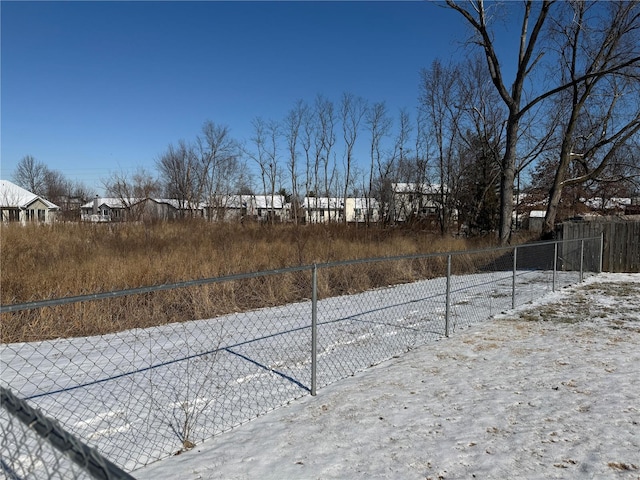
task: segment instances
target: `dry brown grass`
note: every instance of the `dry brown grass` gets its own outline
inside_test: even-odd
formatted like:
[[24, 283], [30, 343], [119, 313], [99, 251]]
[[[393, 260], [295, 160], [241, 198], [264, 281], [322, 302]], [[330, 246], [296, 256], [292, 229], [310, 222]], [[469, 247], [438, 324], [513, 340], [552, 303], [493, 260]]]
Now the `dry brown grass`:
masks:
[[[183, 281], [342, 260], [461, 250], [486, 246], [476, 242], [409, 230], [315, 225], [306, 226], [213, 224], [192, 221], [187, 223], [129, 224], [56, 224], [52, 226], [35, 226], [3, 225], [1, 229], [0, 283], [2, 305]], [[81, 303], [2, 315], [2, 342], [31, 341], [61, 337], [93, 335], [212, 316], [310, 298], [310, 272], [296, 272], [287, 274], [99, 301]], [[376, 263], [325, 269], [319, 275], [319, 293], [321, 297], [352, 293], [380, 286], [411, 281], [443, 274], [444, 259], [431, 258], [420, 260]]]

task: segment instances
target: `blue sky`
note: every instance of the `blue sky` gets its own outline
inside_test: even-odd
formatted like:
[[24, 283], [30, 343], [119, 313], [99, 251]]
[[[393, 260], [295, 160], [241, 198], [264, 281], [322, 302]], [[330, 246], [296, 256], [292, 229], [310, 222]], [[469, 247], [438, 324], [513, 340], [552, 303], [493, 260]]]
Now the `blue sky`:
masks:
[[371, 102], [384, 101], [394, 115], [403, 107], [413, 113], [417, 103], [419, 71], [438, 57], [446, 62], [467, 52], [461, 44], [469, 33], [460, 15], [430, 2], [1, 2], [1, 178], [10, 179], [18, 161], [28, 153], [72, 180], [80, 180], [101, 193], [101, 181], [114, 171], [129, 172], [140, 166], [153, 171], [156, 159], [171, 142], [194, 139], [205, 120], [229, 126], [235, 139], [249, 141], [253, 117], [282, 119], [298, 98], [311, 103], [319, 93], [338, 103], [343, 92], [351, 92]]

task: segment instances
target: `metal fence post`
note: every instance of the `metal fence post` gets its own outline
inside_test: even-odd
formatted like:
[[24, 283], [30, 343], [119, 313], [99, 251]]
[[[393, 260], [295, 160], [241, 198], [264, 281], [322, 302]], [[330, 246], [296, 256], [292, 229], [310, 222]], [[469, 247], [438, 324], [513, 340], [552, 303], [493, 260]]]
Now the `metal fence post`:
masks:
[[311, 395], [316, 396], [316, 383], [317, 361], [317, 265], [314, 263], [312, 270], [312, 312], [311, 345]]
[[515, 307], [516, 285], [517, 260], [517, 252], [518, 246], [514, 247], [513, 262], [513, 268], [512, 289], [512, 309], [516, 308]]
[[451, 253], [447, 257], [447, 266], [446, 289], [446, 299], [445, 322], [445, 336], [449, 338], [450, 318], [450, 290], [451, 268]]
[[584, 241], [582, 238], [580, 245], [580, 271], [579, 282], [582, 283], [583, 281], [583, 277], [584, 257]]
[[556, 290], [556, 276], [557, 268], [558, 248], [558, 244], [557, 240], [554, 244], [554, 253], [553, 266], [552, 287], [552, 291], [555, 292]]

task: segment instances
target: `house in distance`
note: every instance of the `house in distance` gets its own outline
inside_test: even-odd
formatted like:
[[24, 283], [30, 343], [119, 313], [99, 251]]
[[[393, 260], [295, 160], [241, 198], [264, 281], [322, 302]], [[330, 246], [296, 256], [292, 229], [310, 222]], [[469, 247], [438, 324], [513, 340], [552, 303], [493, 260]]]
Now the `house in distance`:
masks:
[[7, 180], [0, 180], [0, 211], [2, 222], [18, 222], [25, 224], [32, 222], [49, 224], [53, 222], [60, 208], [51, 202]]

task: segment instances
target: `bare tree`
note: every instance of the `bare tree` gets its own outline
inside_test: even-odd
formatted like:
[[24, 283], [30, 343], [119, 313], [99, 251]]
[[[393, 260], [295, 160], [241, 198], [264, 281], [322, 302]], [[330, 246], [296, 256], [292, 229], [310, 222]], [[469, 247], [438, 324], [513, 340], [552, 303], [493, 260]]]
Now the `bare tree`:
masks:
[[361, 122], [367, 110], [367, 102], [361, 97], [357, 97], [351, 93], [344, 93], [341, 102], [341, 112], [343, 132], [343, 136], [345, 144], [345, 171], [343, 201], [345, 211], [343, 219], [345, 224], [347, 220], [346, 208], [349, 188], [350, 187], [353, 162], [353, 153], [355, 144], [359, 131]]
[[44, 196], [46, 192], [46, 178], [48, 170], [47, 166], [43, 163], [38, 161], [31, 155], [27, 155], [18, 162], [13, 178], [16, 183], [26, 189], [35, 194]]
[[269, 182], [269, 191], [271, 202], [269, 208], [269, 217], [272, 224], [275, 222], [275, 214], [274, 210], [275, 206], [276, 183], [280, 177], [280, 171], [278, 149], [280, 133], [280, 126], [278, 122], [274, 120], [270, 120], [267, 125], [268, 147], [266, 151], [267, 155], [268, 163], [267, 177]]
[[299, 142], [302, 144], [306, 154], [306, 159], [309, 160], [310, 137], [303, 132], [303, 138], [300, 140], [301, 129], [308, 115], [308, 107], [302, 100], [298, 100], [286, 116], [284, 123], [284, 136], [286, 141], [289, 158], [287, 166], [291, 180], [291, 194], [292, 214], [294, 223], [298, 223], [299, 202], [300, 202], [298, 187], [298, 146]]
[[[332, 187], [335, 170], [331, 163], [332, 157], [332, 150], [336, 140], [335, 135], [335, 130], [336, 116], [333, 102], [318, 94], [315, 104], [315, 112], [317, 120], [316, 139], [316, 153], [317, 163], [321, 164], [323, 175], [323, 194], [327, 197], [331, 197]], [[321, 165], [316, 165], [316, 172]]]
[[47, 169], [44, 176], [45, 191], [43, 196], [48, 200], [60, 206], [65, 206], [65, 210], [69, 198], [72, 194], [74, 187], [73, 183], [60, 172], [56, 170]]
[[488, 136], [482, 131], [470, 131], [461, 139], [459, 152], [460, 160], [460, 170], [455, 197], [458, 214], [459, 229], [464, 224], [472, 235], [496, 230], [499, 218], [499, 204], [497, 192], [499, 188], [500, 166], [498, 151], [495, 144], [497, 139]]
[[232, 138], [229, 128], [224, 125], [218, 125], [211, 121], [205, 121], [199, 134], [193, 143], [181, 139], [177, 145], [170, 144], [166, 152], [161, 155], [157, 161], [158, 168], [167, 196], [177, 200], [182, 211], [188, 211], [193, 216], [199, 211], [202, 202], [207, 201], [209, 208], [215, 207], [217, 198], [220, 194], [228, 194], [234, 189], [241, 172], [241, 148], [239, 142]]
[[379, 211], [383, 218], [384, 223], [389, 220], [388, 211], [391, 200], [389, 189], [384, 187], [390, 183], [388, 176], [391, 170], [391, 164], [385, 162], [382, 149], [382, 142], [385, 137], [389, 135], [392, 125], [392, 121], [388, 114], [386, 106], [384, 102], [375, 102], [368, 111], [365, 119], [365, 123], [370, 136], [370, 166], [367, 199], [367, 222], [370, 222], [371, 200], [373, 198], [377, 183], [380, 188], [376, 194], [379, 204]]
[[138, 167], [133, 174], [128, 175], [121, 171], [112, 173], [110, 177], [102, 182], [105, 190], [108, 195], [121, 199], [124, 206], [129, 202], [146, 198], [152, 198], [160, 196], [162, 192], [162, 188], [159, 180], [154, 177], [153, 174], [142, 167]]
[[261, 117], [257, 117], [252, 120], [253, 134], [251, 141], [255, 149], [251, 151], [247, 150], [248, 156], [256, 162], [259, 168], [262, 187], [262, 194], [266, 196], [267, 192], [267, 172], [268, 168], [267, 141], [266, 122]]
[[423, 108], [418, 108], [415, 125], [416, 126], [415, 145], [415, 151], [413, 173], [415, 183], [425, 185], [431, 183], [431, 175], [429, 171], [430, 165], [429, 161], [431, 157], [430, 152], [433, 143], [428, 124], [428, 118]]
[[[606, 4], [605, 8], [584, 2], [571, 2], [564, 5], [573, 21], [567, 24], [556, 23], [554, 31], [559, 43], [563, 82], [570, 86], [558, 96], [562, 100], [556, 104], [567, 113], [561, 121], [561, 143], [558, 163], [550, 192], [543, 233], [552, 234], [563, 189], [592, 180], [600, 180], [606, 182], [619, 180], [618, 175], [610, 176], [607, 166], [614, 163], [619, 153], [640, 130], [640, 3], [619, 1]], [[572, 162], [577, 165], [578, 169], [569, 169]]]
[[398, 129], [394, 147], [395, 155], [398, 161], [398, 171], [402, 179], [407, 180], [412, 179], [414, 176], [412, 161], [413, 152], [409, 146], [413, 129], [413, 126], [409, 112], [404, 108], [399, 110], [398, 123]]
[[[461, 119], [456, 125], [458, 129], [458, 179], [453, 197], [458, 213], [458, 227], [466, 225], [472, 234], [494, 231], [498, 228], [499, 214], [499, 200], [497, 194], [501, 170], [501, 158], [504, 146], [504, 129], [506, 114], [497, 92], [491, 82], [482, 59], [478, 56], [458, 66], [459, 79], [457, 83], [456, 108], [461, 109]], [[525, 163], [520, 161], [519, 168]]]
[[200, 196], [201, 200], [206, 200], [207, 205], [210, 210], [209, 219], [214, 219], [211, 209], [215, 208], [219, 211], [225, 208], [227, 195], [235, 188], [235, 181], [241, 174], [240, 149], [239, 143], [231, 137], [229, 127], [222, 125], [217, 125], [210, 121], [206, 121], [203, 126], [201, 135], [196, 139], [199, 158], [199, 182], [201, 186], [197, 189], [202, 192]]
[[[323, 135], [318, 113], [318, 100], [316, 97], [316, 102], [307, 127], [309, 132], [312, 136], [312, 140], [311, 177], [312, 190], [314, 201], [314, 208], [318, 209], [318, 200], [321, 195], [321, 180], [320, 169], [324, 153], [324, 146]], [[307, 190], [307, 195], [310, 195], [308, 188]]]
[[313, 159], [311, 150], [314, 136], [314, 125], [312, 111], [308, 108], [307, 108], [303, 117], [302, 121], [301, 144], [304, 151], [305, 161], [305, 188], [304, 195], [308, 197], [311, 192], [311, 188], [314, 181], [314, 169], [312, 159]]
[[333, 183], [335, 179], [335, 158], [331, 164], [333, 149], [335, 142], [335, 130], [336, 116], [333, 103], [319, 93], [316, 97], [313, 107], [306, 111], [302, 124], [303, 129], [302, 138], [302, 145], [305, 152], [306, 166], [306, 196], [314, 198], [314, 207], [318, 208], [318, 199], [322, 196], [330, 197]]
[[106, 193], [111, 197], [117, 198], [125, 209], [129, 217], [135, 220], [139, 219], [142, 213], [136, 206], [142, 199], [159, 197], [162, 193], [162, 188], [160, 182], [152, 174], [142, 167], [138, 167], [132, 175], [127, 175], [124, 171], [114, 172], [107, 179], [102, 182]]
[[80, 218], [80, 206], [91, 197], [90, 189], [80, 181], [71, 181], [59, 171], [50, 169], [43, 163], [38, 161], [32, 155], [27, 155], [20, 160], [13, 174], [13, 178], [16, 183], [29, 191], [50, 201], [62, 209], [58, 218], [64, 220], [76, 220]]
[[[510, 89], [506, 86], [502, 70], [495, 48], [493, 34], [488, 23], [488, 15], [483, 0], [470, 1], [471, 8], [465, 8], [453, 0], [447, 0], [447, 5], [461, 14], [473, 28], [477, 35], [473, 42], [483, 49], [492, 81], [509, 112], [506, 123], [506, 140], [505, 149], [501, 162], [499, 239], [503, 245], [510, 241], [513, 209], [513, 193], [516, 165], [518, 132], [523, 111], [522, 106], [525, 82], [541, 55], [535, 56], [535, 49], [544, 24], [554, 0], [544, 0], [538, 3], [531, 0], [525, 0], [524, 11], [520, 32], [520, 40], [515, 79]], [[529, 23], [532, 18], [534, 5], [538, 9], [530, 32]]]
[[467, 107], [468, 99], [461, 98], [460, 83], [461, 72], [458, 65], [445, 66], [436, 59], [429, 70], [423, 70], [421, 76], [420, 93], [420, 107], [425, 111], [431, 131], [435, 148], [434, 156], [437, 161], [438, 191], [439, 203], [438, 219], [441, 232], [445, 233], [450, 225], [455, 202], [455, 195], [460, 169], [458, 151], [461, 119]]
[[161, 178], [164, 184], [165, 191], [168, 196], [177, 200], [182, 211], [194, 211], [200, 201], [201, 185], [200, 181], [202, 177], [197, 153], [195, 147], [181, 139], [176, 146], [170, 144], [166, 152], [161, 155], [157, 161], [157, 164]]
[[[422, 191], [422, 185], [413, 182], [415, 179], [415, 159], [410, 145], [413, 129], [413, 125], [410, 115], [406, 109], [402, 108], [399, 112], [397, 126], [397, 130], [393, 146], [389, 159], [393, 168], [391, 172], [393, 182], [402, 184], [413, 189], [417, 189], [418, 193]], [[393, 221], [402, 220], [411, 223], [415, 220], [415, 214], [418, 209], [418, 204], [422, 202], [421, 193], [416, 195], [409, 195], [409, 197], [403, 194], [400, 198], [401, 202], [395, 201], [399, 198], [394, 198], [391, 205], [392, 209], [392, 217]]]
[[[610, 12], [607, 18], [595, 14], [590, 17], [582, 16], [580, 22], [576, 20], [581, 9], [586, 9], [590, 4], [583, 2], [571, 3], [571, 10], [562, 9], [567, 4], [553, 0], [534, 1], [526, 0], [524, 6], [515, 79], [510, 89], [507, 88], [495, 48], [495, 38], [488, 22], [490, 15], [482, 0], [473, 0], [467, 9], [453, 0], [447, 0], [447, 5], [462, 15], [475, 31], [474, 43], [483, 49], [491, 79], [509, 113], [505, 124], [506, 138], [505, 150], [501, 160], [500, 223], [499, 234], [501, 243], [509, 242], [513, 209], [513, 193], [519, 132], [522, 118], [542, 102], [568, 90], [573, 91], [574, 105], [578, 105], [581, 91], [596, 78], [609, 78], [613, 75], [626, 75], [630, 68], [637, 68], [640, 59], [637, 40], [633, 40], [638, 29], [638, 2], [624, 2], [608, 3], [593, 10]], [[532, 92], [525, 96], [525, 80], [533, 75], [544, 53], [552, 53], [550, 49], [540, 49], [542, 42], [549, 39], [543, 35], [543, 27], [551, 16], [553, 20], [553, 30], [565, 32], [567, 40], [558, 57], [548, 58], [552, 62], [560, 58], [562, 67], [571, 71], [572, 58], [577, 59], [572, 75], [557, 79], [557, 85], [541, 92]], [[633, 126], [625, 131], [619, 130], [620, 136], [611, 136], [605, 145], [620, 145], [637, 132]], [[566, 156], [572, 157], [570, 149], [572, 142], [569, 138], [561, 154], [561, 164]], [[591, 177], [598, 174], [598, 165], [585, 174]], [[561, 173], [558, 177], [559, 184], [567, 185]], [[549, 14], [553, 6], [558, 7], [553, 16]], [[533, 27], [529, 30], [529, 21], [533, 19]], [[607, 161], [598, 163], [603, 169]], [[547, 228], [551, 222], [548, 215]]]
[[640, 197], [640, 140], [637, 135], [634, 140], [628, 143], [623, 147], [618, 148], [614, 157], [610, 158], [607, 166], [598, 177], [597, 181], [589, 181], [586, 185], [593, 184], [593, 196], [601, 201], [600, 207], [605, 211], [610, 200], [616, 197], [620, 198], [629, 197]]
[[250, 158], [252, 158], [258, 165], [260, 172], [265, 199], [271, 198], [271, 205], [267, 206], [268, 210], [268, 220], [273, 223], [275, 221], [273, 209], [276, 191], [276, 183], [279, 177], [280, 170], [279, 167], [278, 144], [280, 133], [280, 126], [275, 120], [265, 121], [260, 116], [253, 120], [254, 135], [251, 140], [256, 150], [247, 152]]

